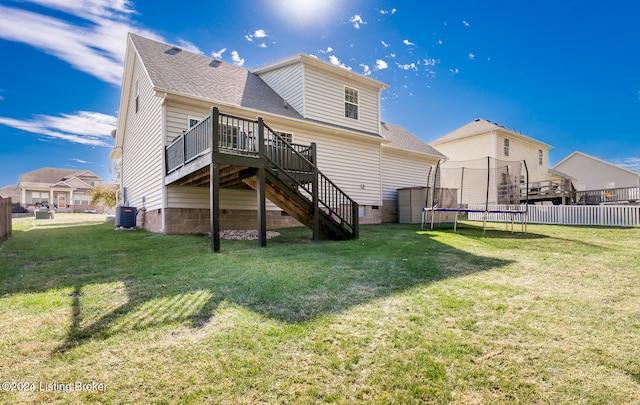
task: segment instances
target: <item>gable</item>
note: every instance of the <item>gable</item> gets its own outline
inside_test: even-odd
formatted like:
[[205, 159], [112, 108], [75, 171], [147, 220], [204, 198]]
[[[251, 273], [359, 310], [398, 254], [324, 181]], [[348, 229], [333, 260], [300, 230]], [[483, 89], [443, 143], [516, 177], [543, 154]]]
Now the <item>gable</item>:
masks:
[[640, 176], [639, 173], [619, 166], [601, 159], [591, 156], [581, 152], [576, 151], [558, 163], [552, 168], [562, 170], [563, 167], [573, 167], [578, 166], [587, 167], [591, 169], [598, 169], [603, 170], [616, 171], [620, 173], [620, 175], [625, 175]]
[[[449, 143], [458, 142], [462, 140], [486, 134], [500, 134], [502, 138], [507, 137], [511, 139], [516, 139], [525, 143], [531, 144], [533, 148], [540, 149], [547, 151], [553, 148], [553, 146], [515, 131], [493, 122], [481, 118], [477, 118], [472, 121], [441, 137], [431, 142], [432, 145], [439, 145]], [[496, 143], [496, 148], [502, 146]], [[497, 143], [500, 139], [496, 138]]]
[[[306, 119], [317, 122], [356, 130], [371, 134], [378, 134], [379, 130], [380, 110], [380, 92], [390, 86], [386, 84], [335, 65], [304, 54], [297, 54], [251, 70], [258, 75]], [[357, 94], [357, 102], [351, 103], [352, 100], [346, 100], [351, 89]], [[347, 103], [352, 104], [349, 108]], [[350, 107], [354, 109], [347, 111]]]

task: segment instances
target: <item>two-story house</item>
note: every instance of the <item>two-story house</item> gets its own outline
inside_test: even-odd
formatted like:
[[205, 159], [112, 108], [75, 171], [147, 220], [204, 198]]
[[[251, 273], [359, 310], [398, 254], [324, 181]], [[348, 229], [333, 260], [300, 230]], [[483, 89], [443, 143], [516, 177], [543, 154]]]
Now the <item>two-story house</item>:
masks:
[[[528, 175], [529, 197], [530, 201], [545, 200], [562, 201], [566, 199], [571, 190], [571, 178], [556, 170], [549, 170], [549, 150], [554, 147], [550, 145], [498, 124], [481, 118], [477, 118], [463, 126], [429, 143], [444, 155], [452, 162], [470, 161], [489, 157], [501, 161], [525, 162]], [[482, 201], [486, 199], [483, 194], [478, 196], [477, 200]], [[500, 198], [493, 198], [495, 202]]]
[[128, 40], [115, 146], [111, 156], [120, 160], [120, 168], [123, 203], [138, 208], [140, 212], [138, 223], [151, 231], [169, 233], [204, 232], [228, 228], [240, 229], [247, 228], [280, 227], [304, 224], [314, 229], [322, 228], [321, 236], [332, 237], [361, 223], [378, 223], [385, 219], [397, 219], [396, 189], [426, 185], [429, 167], [444, 156], [409, 132], [396, 125], [380, 123], [380, 94], [388, 85], [304, 54], [299, 54], [250, 70], [136, 35], [130, 33]]

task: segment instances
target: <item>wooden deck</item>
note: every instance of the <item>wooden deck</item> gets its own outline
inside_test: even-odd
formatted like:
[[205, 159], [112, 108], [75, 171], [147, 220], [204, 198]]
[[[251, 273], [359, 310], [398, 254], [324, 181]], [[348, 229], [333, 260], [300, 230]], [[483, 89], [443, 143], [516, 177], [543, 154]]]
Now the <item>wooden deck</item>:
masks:
[[254, 189], [258, 194], [258, 242], [260, 246], [266, 246], [266, 215], [265, 202], [267, 198], [300, 222], [313, 230], [314, 240], [327, 239], [341, 240], [358, 238], [358, 205], [319, 170], [316, 164], [316, 144], [302, 145], [290, 143], [268, 127], [260, 117], [254, 121], [219, 113], [218, 108], [212, 108], [210, 115], [166, 147], [166, 167], [165, 185], [174, 184], [184, 186], [209, 187], [211, 196], [211, 247], [214, 252], [220, 251], [219, 202], [221, 188], [240, 189]]

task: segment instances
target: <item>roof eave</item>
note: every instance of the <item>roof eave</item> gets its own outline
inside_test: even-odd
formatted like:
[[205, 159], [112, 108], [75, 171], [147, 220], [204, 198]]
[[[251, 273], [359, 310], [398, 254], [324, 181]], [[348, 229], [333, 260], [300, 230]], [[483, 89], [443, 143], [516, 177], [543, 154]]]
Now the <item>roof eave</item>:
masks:
[[310, 65], [325, 71], [340, 75], [350, 80], [359, 82], [383, 91], [391, 86], [385, 83], [362, 75], [345, 68], [340, 67], [303, 53], [299, 53], [294, 55], [281, 59], [272, 62], [255, 68], [250, 70], [251, 73], [258, 75], [272, 71], [280, 68], [299, 63]]

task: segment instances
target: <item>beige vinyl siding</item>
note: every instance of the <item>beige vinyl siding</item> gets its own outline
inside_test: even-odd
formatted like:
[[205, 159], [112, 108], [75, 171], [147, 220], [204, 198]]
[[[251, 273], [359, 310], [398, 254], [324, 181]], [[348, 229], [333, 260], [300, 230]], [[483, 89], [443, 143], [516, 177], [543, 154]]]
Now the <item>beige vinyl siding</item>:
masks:
[[[162, 114], [161, 99], [154, 96], [151, 83], [141, 66], [139, 59], [135, 57], [132, 80], [134, 84], [129, 95], [129, 110], [126, 115], [127, 119], [123, 138], [122, 179], [122, 184], [126, 191], [127, 204], [140, 208], [144, 207], [148, 210], [162, 208], [163, 170]], [[139, 80], [139, 111], [135, 111], [135, 79]]]
[[639, 175], [603, 162], [596, 160], [584, 155], [576, 154], [555, 167], [554, 168], [575, 178], [575, 182], [576, 188], [580, 188], [587, 190], [603, 189], [612, 184], [616, 187], [634, 187], [640, 185], [640, 179]]
[[[530, 182], [537, 181], [542, 181], [548, 179], [548, 149], [544, 149], [539, 145], [524, 141], [515, 137], [506, 136], [502, 134], [497, 134], [497, 154], [498, 159], [514, 161], [526, 161]], [[504, 138], [510, 138], [509, 156], [504, 156]], [[539, 164], [538, 157], [538, 152], [541, 148], [543, 152], [543, 160], [542, 165]]]
[[169, 145], [174, 139], [183, 134], [183, 131], [188, 130], [188, 118], [194, 118], [200, 120], [204, 119], [210, 114], [210, 110], [203, 108], [199, 109], [196, 107], [188, 107], [171, 102], [168, 102], [166, 108], [166, 145]]
[[437, 161], [429, 162], [426, 157], [418, 156], [410, 156], [402, 151], [389, 148], [382, 146], [382, 200], [397, 200], [397, 190], [402, 188], [417, 187], [424, 187], [428, 186], [428, 176], [431, 165]]
[[496, 137], [493, 133], [486, 134], [439, 144], [432, 144], [436, 149], [447, 157], [450, 161], [460, 161], [471, 160], [489, 156], [496, 157], [495, 141]]
[[[210, 191], [209, 187], [167, 186], [167, 202], [168, 208], [210, 209], [209, 203]], [[257, 210], [257, 196], [255, 191], [249, 190], [220, 189], [220, 209], [247, 210]], [[280, 211], [279, 207], [267, 200], [266, 210]]]
[[305, 112], [304, 99], [304, 87], [303, 64], [299, 63], [288, 66], [261, 74], [260, 77], [279, 95], [292, 107], [299, 113], [304, 116]]
[[[305, 102], [304, 117], [310, 119], [342, 126], [372, 133], [379, 133], [379, 94], [378, 89], [366, 87], [359, 83], [352, 83], [344, 79], [339, 78], [309, 66], [305, 66], [305, 73], [304, 84], [305, 92], [304, 96]], [[345, 99], [344, 90], [345, 85], [358, 90], [358, 119], [346, 118], [344, 108]]]
[[318, 137], [298, 132], [294, 134], [296, 143], [307, 144], [316, 141], [318, 165], [321, 172], [337, 185], [345, 193], [361, 205], [381, 205], [380, 145], [378, 140], [366, 141], [339, 135]]

